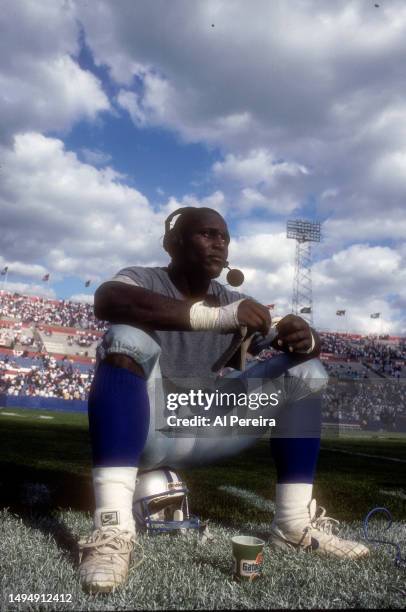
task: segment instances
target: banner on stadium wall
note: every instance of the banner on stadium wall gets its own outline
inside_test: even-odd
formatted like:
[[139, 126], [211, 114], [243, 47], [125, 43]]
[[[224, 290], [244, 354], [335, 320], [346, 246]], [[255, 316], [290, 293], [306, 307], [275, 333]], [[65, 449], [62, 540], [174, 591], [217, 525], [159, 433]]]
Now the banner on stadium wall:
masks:
[[55, 398], [19, 396], [12, 396], [4, 394], [0, 394], [0, 407], [13, 408], [38, 409], [42, 410], [53, 411], [78, 412], [87, 412], [87, 401], [77, 400], [64, 400], [59, 398]]

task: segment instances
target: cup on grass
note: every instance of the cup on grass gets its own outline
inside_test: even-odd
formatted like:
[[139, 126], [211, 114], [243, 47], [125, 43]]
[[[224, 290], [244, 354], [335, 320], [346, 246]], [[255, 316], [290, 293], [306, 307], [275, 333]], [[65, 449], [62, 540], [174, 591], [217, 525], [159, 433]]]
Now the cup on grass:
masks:
[[261, 576], [263, 563], [263, 550], [265, 542], [257, 537], [249, 536], [236, 536], [231, 538], [233, 558], [233, 575], [236, 580], [249, 581], [253, 581]]

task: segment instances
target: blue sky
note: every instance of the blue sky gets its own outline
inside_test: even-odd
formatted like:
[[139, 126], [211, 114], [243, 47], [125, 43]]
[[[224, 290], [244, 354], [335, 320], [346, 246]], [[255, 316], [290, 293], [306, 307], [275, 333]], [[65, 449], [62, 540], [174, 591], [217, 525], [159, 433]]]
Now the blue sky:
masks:
[[[406, 333], [406, 238], [406, 111], [403, 72], [406, 42], [406, 4], [400, 0], [381, 2], [379, 9], [366, 0], [346, 0], [336, 3], [314, 0], [232, 2], [179, 0], [147, 2], [100, 0], [96, 4], [77, 0], [8, 0], [0, 17], [2, 36], [0, 60], [0, 208], [1, 219], [0, 268], [9, 267], [8, 290], [91, 301], [95, 287], [126, 265], [164, 265], [168, 262], [161, 245], [165, 217], [179, 206], [212, 206], [225, 216], [232, 233], [230, 261], [245, 271], [244, 291], [265, 303], [276, 303], [280, 314], [290, 311], [293, 278], [294, 244], [285, 237], [286, 220], [296, 217], [322, 221], [323, 242], [314, 249], [313, 283], [315, 324], [323, 329], [345, 328], [352, 331]], [[346, 309], [345, 321], [337, 321], [336, 309]], [[369, 319], [372, 312], [382, 312], [379, 322]], [[50, 282], [40, 281], [49, 272]]]

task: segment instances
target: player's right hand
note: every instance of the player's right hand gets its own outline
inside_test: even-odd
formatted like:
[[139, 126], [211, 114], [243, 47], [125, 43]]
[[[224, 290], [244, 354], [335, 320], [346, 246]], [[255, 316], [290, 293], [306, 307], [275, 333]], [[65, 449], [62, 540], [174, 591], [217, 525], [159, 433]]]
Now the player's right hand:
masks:
[[237, 316], [239, 323], [243, 326], [247, 326], [248, 330], [248, 336], [255, 332], [259, 332], [266, 336], [271, 325], [271, 318], [269, 310], [264, 306], [250, 299], [246, 299], [240, 303], [237, 312]]

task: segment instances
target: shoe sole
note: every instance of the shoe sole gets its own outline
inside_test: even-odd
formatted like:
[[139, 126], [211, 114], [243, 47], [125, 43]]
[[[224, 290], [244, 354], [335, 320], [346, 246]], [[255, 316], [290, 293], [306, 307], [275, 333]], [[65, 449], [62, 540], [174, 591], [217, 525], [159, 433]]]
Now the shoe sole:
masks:
[[301, 546], [281, 538], [277, 534], [273, 534], [270, 541], [270, 545], [275, 548], [286, 551], [291, 551], [293, 550], [297, 552], [301, 551], [310, 552], [322, 556], [329, 556], [344, 560], [355, 560], [360, 559], [366, 557], [370, 555], [369, 548], [365, 551], [354, 556], [348, 555], [350, 554], [340, 556], [333, 553], [325, 551], [321, 548], [312, 548], [311, 545], [307, 546]]

